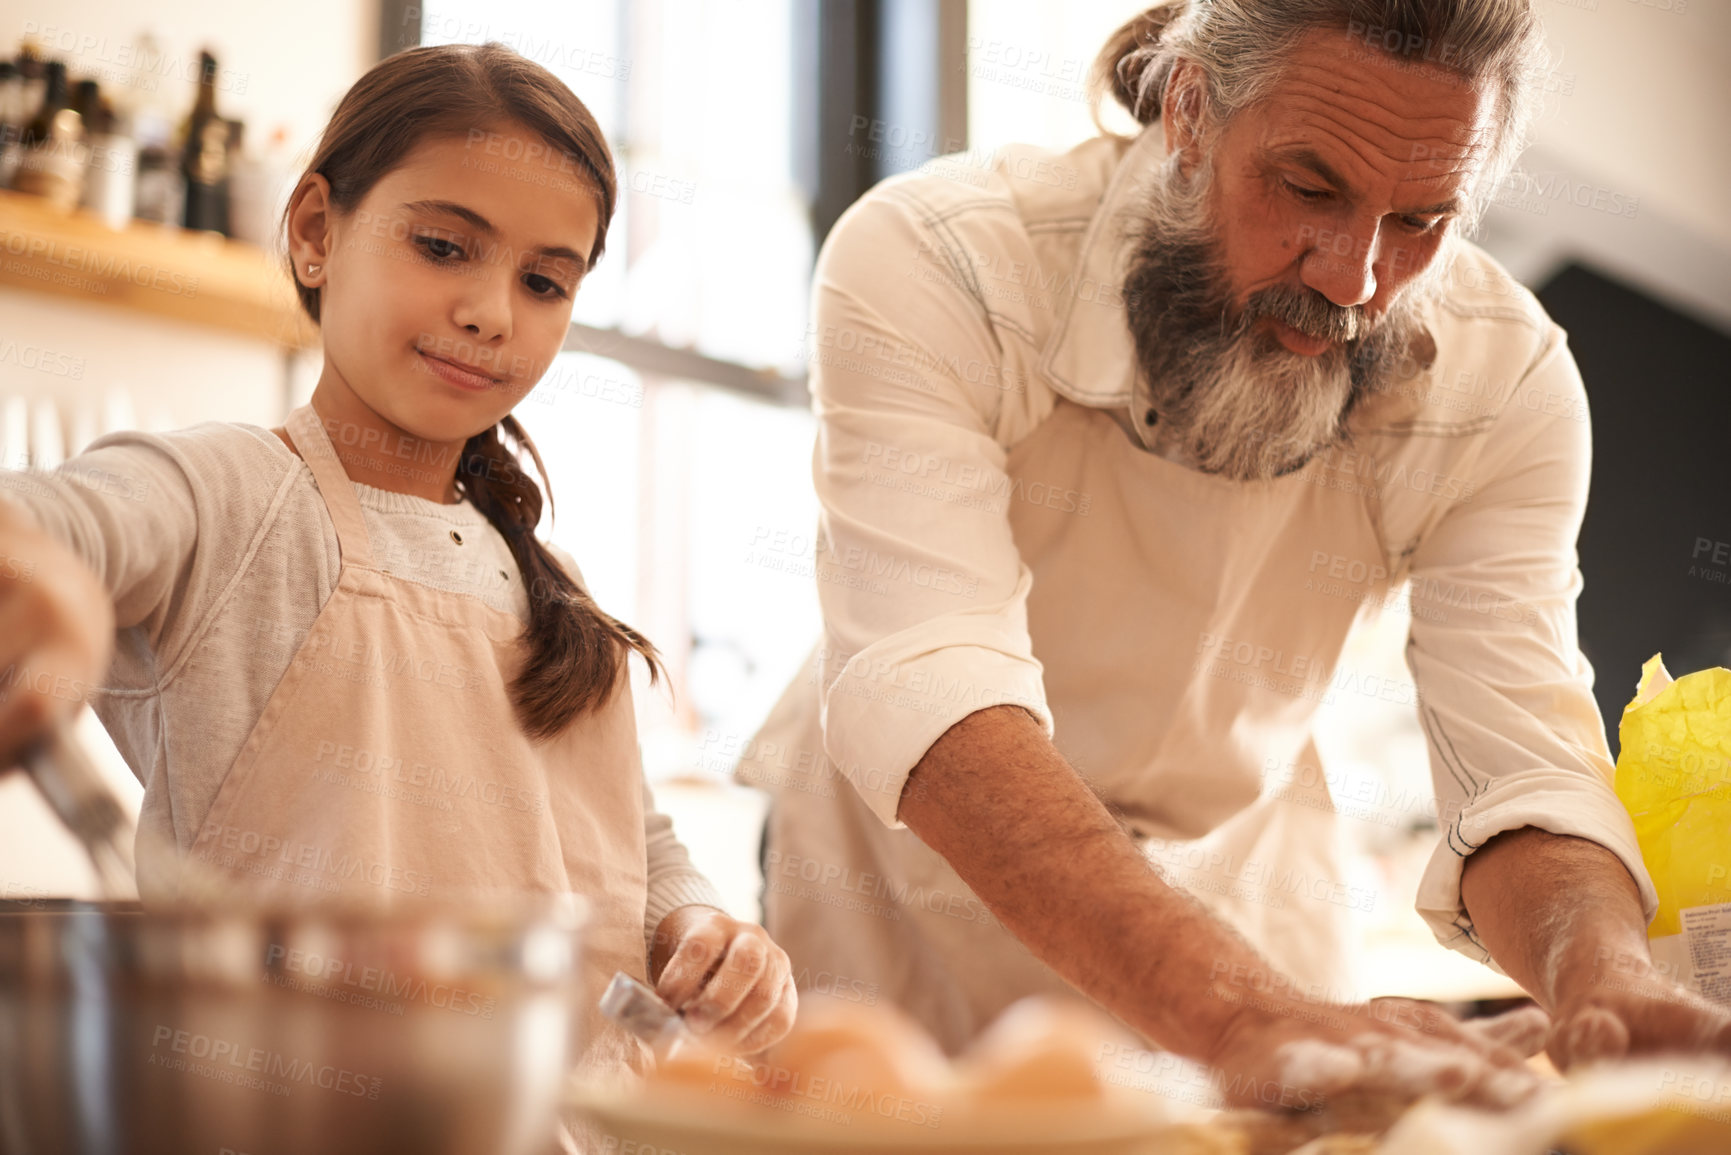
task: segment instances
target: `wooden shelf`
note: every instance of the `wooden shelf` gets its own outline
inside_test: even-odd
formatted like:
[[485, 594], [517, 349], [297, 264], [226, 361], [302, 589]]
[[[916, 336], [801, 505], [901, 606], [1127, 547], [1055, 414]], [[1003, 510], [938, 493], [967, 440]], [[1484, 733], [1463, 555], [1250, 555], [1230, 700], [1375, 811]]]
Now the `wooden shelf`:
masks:
[[135, 220], [117, 231], [89, 212], [60, 213], [38, 197], [0, 189], [0, 285], [182, 320], [269, 342], [291, 351], [317, 342], [317, 329], [300, 310], [279, 258], [252, 244]]

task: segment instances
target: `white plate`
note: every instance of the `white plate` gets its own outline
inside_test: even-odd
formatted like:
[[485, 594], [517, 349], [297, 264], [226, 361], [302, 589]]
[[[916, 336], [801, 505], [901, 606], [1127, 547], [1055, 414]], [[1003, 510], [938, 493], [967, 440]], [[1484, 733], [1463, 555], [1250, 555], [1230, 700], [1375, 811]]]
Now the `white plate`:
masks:
[[576, 1090], [568, 1102], [622, 1143], [634, 1142], [650, 1151], [665, 1149], [684, 1155], [892, 1155], [923, 1152], [945, 1155], [1035, 1155], [1232, 1155], [1243, 1150], [1242, 1140], [1202, 1125], [1166, 1123], [1115, 1103], [1082, 1110], [1036, 1106], [962, 1110], [954, 1105], [922, 1104], [887, 1096], [878, 1102], [826, 1102], [759, 1096], [775, 1106], [729, 1098], [693, 1087], [657, 1086], [622, 1095]]

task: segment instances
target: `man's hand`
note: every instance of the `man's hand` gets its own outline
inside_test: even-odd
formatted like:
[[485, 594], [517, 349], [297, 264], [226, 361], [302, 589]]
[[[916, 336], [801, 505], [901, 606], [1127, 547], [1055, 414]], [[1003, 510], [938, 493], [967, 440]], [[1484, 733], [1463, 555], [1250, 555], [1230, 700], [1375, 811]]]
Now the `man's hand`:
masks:
[[1507, 1105], [1537, 1087], [1521, 1060], [1543, 1041], [1544, 1015], [1529, 1010], [1490, 1029], [1464, 1027], [1433, 1007], [1395, 999], [1354, 1006], [1303, 1001], [1252, 947], [1192, 897], [1166, 884], [1079, 775], [1064, 761], [1033, 716], [1015, 706], [996, 706], [973, 713], [947, 730], [916, 766], [903, 792], [897, 816], [948, 862], [1010, 932], [1068, 982], [1158, 1045], [1217, 1067], [1232, 1102], [1275, 1109], [1313, 1107], [1319, 1098], [1352, 1091], [1407, 1101], [1429, 1093], [1491, 1105]]
[[714, 907], [690, 905], [677, 908], [662, 919], [653, 938], [649, 975], [659, 996], [680, 1013], [689, 1029], [720, 1050], [749, 1056], [770, 1046], [789, 1033], [798, 1007], [790, 959], [761, 926], [736, 920]]
[[1259, 997], [1230, 1025], [1204, 1060], [1222, 1074], [1222, 1088], [1230, 1106], [1307, 1110], [1337, 1096], [1352, 1095], [1401, 1104], [1428, 1094], [1500, 1107], [1514, 1106], [1536, 1090], [1538, 1082], [1523, 1061], [1543, 1044], [1550, 1020], [1530, 1006], [1493, 1018], [1462, 1023], [1434, 1005], [1409, 999], [1383, 998], [1355, 1006]]
[[1590, 963], [1568, 969], [1559, 977], [1555, 1027], [1546, 1049], [1559, 1070], [1574, 1064], [1627, 1055], [1673, 1051], [1709, 1052], [1731, 1057], [1731, 1011], [1694, 994], [1657, 970], [1645, 949], [1638, 954], [1605, 951]]
[[1545, 1048], [1558, 1069], [1596, 1059], [1674, 1051], [1711, 1052], [1731, 1056], [1731, 1013], [1693, 995], [1658, 972], [1651, 961], [1638, 889], [1618, 857], [1595, 843], [1527, 827], [1499, 835], [1469, 857], [1462, 877], [1462, 896], [1480, 939], [1506, 972], [1550, 1010], [1555, 1024]]

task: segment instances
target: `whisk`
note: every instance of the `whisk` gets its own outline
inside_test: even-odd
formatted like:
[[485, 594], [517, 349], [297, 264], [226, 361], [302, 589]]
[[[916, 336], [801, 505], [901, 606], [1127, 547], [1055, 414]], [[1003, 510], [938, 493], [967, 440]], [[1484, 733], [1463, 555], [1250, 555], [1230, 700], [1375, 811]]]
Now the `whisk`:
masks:
[[118, 898], [131, 893], [135, 883], [134, 847], [136, 824], [107, 784], [75, 734], [71, 723], [66, 721], [28, 748], [20, 761], [52, 809], [82, 845], [90, 859], [104, 898]]

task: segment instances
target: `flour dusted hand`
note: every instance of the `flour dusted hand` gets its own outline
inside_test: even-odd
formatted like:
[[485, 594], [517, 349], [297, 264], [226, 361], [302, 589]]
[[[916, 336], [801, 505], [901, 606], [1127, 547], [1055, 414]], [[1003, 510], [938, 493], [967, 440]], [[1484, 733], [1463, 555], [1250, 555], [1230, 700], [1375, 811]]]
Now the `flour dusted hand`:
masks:
[[1483, 1025], [1463, 1024], [1433, 1005], [1407, 999], [1381, 998], [1360, 1005], [1303, 1004], [1281, 1007], [1270, 999], [1236, 1019], [1207, 1059], [1221, 1072], [1230, 1105], [1306, 1111], [1336, 1096], [1369, 1094], [1404, 1103], [1429, 1094], [1495, 1108], [1515, 1106], [1537, 1090], [1537, 1079], [1522, 1061], [1544, 1040], [1544, 1014], [1530, 1009], [1515, 1011]]

